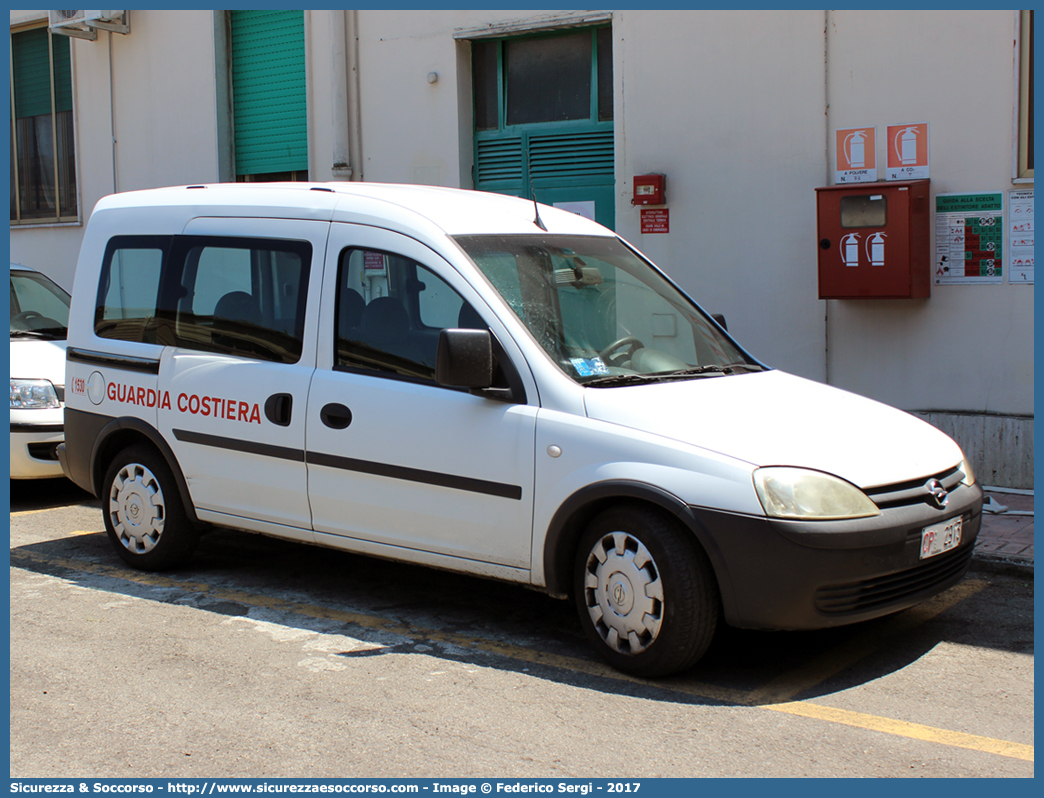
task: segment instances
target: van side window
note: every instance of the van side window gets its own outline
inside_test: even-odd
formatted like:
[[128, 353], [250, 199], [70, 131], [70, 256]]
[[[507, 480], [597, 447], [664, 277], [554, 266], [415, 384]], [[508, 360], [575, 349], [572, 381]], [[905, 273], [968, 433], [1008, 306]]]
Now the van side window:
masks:
[[139, 342], [155, 343], [158, 302], [162, 266], [172, 237], [123, 236], [113, 238], [108, 244], [101, 272], [95, 319], [95, 332], [98, 337]]
[[179, 345], [201, 350], [285, 363], [299, 361], [302, 350], [311, 245], [305, 242], [203, 237], [184, 237], [179, 239], [171, 258], [180, 279], [176, 284], [172, 279], [174, 316], [174, 336]]
[[307, 242], [263, 239], [176, 236], [163, 238], [127, 237], [110, 243], [102, 273], [94, 330], [101, 337], [165, 345], [286, 363], [296, 362], [301, 357], [311, 248]]
[[411, 259], [390, 253], [358, 249], [347, 249], [341, 253], [338, 273], [336, 351], [336, 368], [348, 370], [369, 369], [409, 378], [433, 381], [439, 335], [442, 329], [461, 327], [485, 327], [480, 317], [462, 297], [435, 273]]

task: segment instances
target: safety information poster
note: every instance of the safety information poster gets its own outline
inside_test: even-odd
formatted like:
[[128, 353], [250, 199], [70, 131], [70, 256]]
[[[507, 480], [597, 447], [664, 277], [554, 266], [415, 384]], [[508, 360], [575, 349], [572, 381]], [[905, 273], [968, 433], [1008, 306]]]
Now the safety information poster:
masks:
[[1014, 190], [1009, 192], [1008, 218], [1009, 250], [1009, 284], [1034, 284], [1034, 191], [1030, 190]]
[[1003, 252], [1005, 247], [1005, 228], [1003, 214], [1003, 191], [967, 194], [940, 194], [936, 196], [936, 237], [934, 280], [935, 285], [956, 284], [995, 284], [1004, 282]]

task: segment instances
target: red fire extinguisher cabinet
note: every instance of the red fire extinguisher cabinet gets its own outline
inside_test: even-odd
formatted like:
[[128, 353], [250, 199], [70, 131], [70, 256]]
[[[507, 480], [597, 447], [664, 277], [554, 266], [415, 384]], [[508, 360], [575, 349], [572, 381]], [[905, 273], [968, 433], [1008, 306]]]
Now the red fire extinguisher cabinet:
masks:
[[930, 296], [931, 286], [929, 180], [838, 185], [817, 188], [818, 263], [819, 299], [925, 298]]

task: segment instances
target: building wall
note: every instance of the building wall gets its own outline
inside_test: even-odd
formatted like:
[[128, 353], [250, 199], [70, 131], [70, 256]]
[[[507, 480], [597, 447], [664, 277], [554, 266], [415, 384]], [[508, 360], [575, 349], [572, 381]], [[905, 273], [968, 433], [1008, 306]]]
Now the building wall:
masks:
[[[1015, 103], [1013, 78], [1015, 15], [1012, 11], [912, 12], [879, 11], [875, 12], [833, 11], [828, 15], [828, 124], [831, 129], [877, 124], [879, 139], [889, 124], [928, 122], [930, 127], [931, 193], [1005, 192], [1020, 187], [1012, 183], [1012, 116]], [[1033, 286], [1005, 284], [933, 287], [930, 300], [829, 301], [829, 376], [832, 383], [908, 409], [1033, 414]]]
[[[928, 121], [931, 128], [932, 193], [1011, 190], [1011, 121], [1013, 107], [1013, 12], [622, 11], [613, 16], [617, 150], [617, 230], [653, 258], [710, 310], [725, 313], [732, 331], [767, 363], [910, 409], [1032, 414], [1032, 286], [936, 286], [929, 300], [822, 301], [817, 298], [815, 188], [832, 183], [833, 129], [873, 123], [882, 139], [888, 124]], [[538, 22], [550, 12], [371, 12], [361, 13], [360, 38], [365, 179], [469, 185], [460, 143], [469, 141], [460, 87], [469, 88], [470, 73], [456, 68], [453, 31], [522, 17]], [[638, 210], [630, 205], [632, 175], [665, 172], [672, 232], [641, 235]], [[429, 71], [440, 73], [436, 85], [425, 82]]]
[[[1033, 393], [1033, 287], [1021, 285], [935, 286], [926, 300], [818, 300], [815, 187], [832, 184], [835, 128], [876, 125], [880, 162], [887, 125], [926, 122], [930, 124], [932, 194], [1030, 188], [1011, 182], [1015, 11], [694, 11], [619, 11], [613, 13], [617, 231], [649, 255], [710, 311], [724, 313], [735, 337], [768, 364], [936, 418], [958, 418], [953, 430], [968, 449], [1006, 447], [1001, 460], [1019, 461], [1017, 483], [1031, 480]], [[351, 139], [351, 179], [472, 186], [470, 36], [522, 30], [580, 16], [578, 11], [331, 11], [305, 11], [310, 173], [314, 180], [347, 179], [348, 171], [335, 169], [345, 136]], [[79, 189], [84, 220], [98, 198], [112, 191], [229, 179], [231, 159], [221, 13], [206, 11], [133, 11], [131, 35], [99, 33], [98, 42], [73, 41]], [[41, 269], [69, 288], [82, 226], [11, 230], [11, 257]], [[670, 234], [641, 234], [638, 211], [630, 202], [634, 174], [666, 173]], [[976, 432], [988, 418], [1013, 419], [1010, 433]], [[13, 24], [42, 12], [10, 12]], [[110, 37], [115, 101], [110, 107]], [[111, 113], [116, 137], [114, 170]]]
[[[667, 271], [709, 311], [723, 313], [733, 334], [766, 363], [818, 380], [824, 380], [823, 307], [816, 294], [814, 188], [824, 181], [823, 12], [767, 12], [671, 11], [667, 12], [622, 12], [614, 18], [614, 58], [616, 68], [618, 231]], [[671, 233], [641, 235], [639, 209], [630, 205], [633, 175], [664, 172]]]
[[[111, 193], [160, 186], [216, 181], [218, 159], [213, 11], [132, 11], [130, 35], [100, 32], [96, 41], [72, 39], [76, 163], [81, 217], [85, 222], [97, 200]], [[70, 290], [83, 229], [82, 224], [11, 229], [11, 259], [39, 269]], [[46, 12], [11, 12], [12, 23], [46, 16]]]

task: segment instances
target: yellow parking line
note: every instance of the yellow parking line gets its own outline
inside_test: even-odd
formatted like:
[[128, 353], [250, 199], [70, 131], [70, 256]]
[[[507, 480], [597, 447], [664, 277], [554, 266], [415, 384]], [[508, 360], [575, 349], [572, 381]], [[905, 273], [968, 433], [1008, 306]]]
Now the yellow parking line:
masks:
[[907, 738], [937, 743], [954, 747], [990, 753], [1031, 762], [1034, 762], [1034, 746], [953, 731], [805, 702], [795, 702], [762, 707], [770, 710], [884, 733]]
[[[12, 511], [8, 514], [13, 518], [32, 515], [46, 513], [59, 510], [78, 507], [86, 507], [86, 505], [68, 504], [57, 505], [29, 510]], [[90, 509], [97, 509], [94, 506]]]
[[[558, 668], [619, 682], [627, 682], [724, 703], [778, 712], [926, 741], [1033, 762], [1033, 746], [1026, 745], [803, 702], [764, 704], [752, 702], [757, 691], [744, 691], [676, 678], [653, 682], [621, 673], [601, 663], [534, 650], [442, 630], [410, 625], [378, 616], [340, 610], [313, 604], [288, 601], [275, 597], [213, 587], [207, 584], [173, 579], [160, 574], [130, 571], [122, 568], [52, 556], [16, 549], [11, 552], [11, 566], [29, 562], [46, 563], [76, 571], [95, 574], [144, 585], [187, 590], [216, 599], [264, 609], [281, 611], [322, 620], [332, 620], [390, 634], [443, 643], [506, 657], [518, 661]], [[966, 597], [963, 593], [954, 603]]]
[[[871, 639], [861, 637], [839, 646], [791, 671], [784, 673], [751, 691], [748, 703], [757, 704], [780, 703], [789, 701], [800, 693], [807, 691], [849, 668], [881, 648], [881, 637], [876, 635]], [[980, 592], [988, 586], [988, 582], [976, 578], [962, 582], [943, 593], [916, 607], [907, 610], [887, 620], [889, 635], [898, 635], [923, 624], [970, 597]]]

